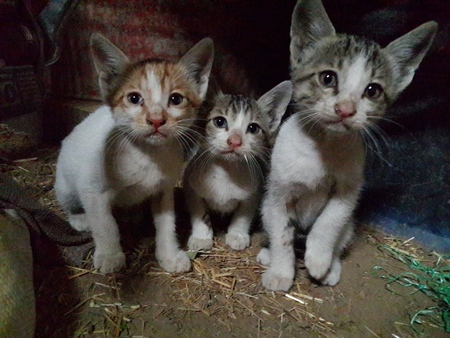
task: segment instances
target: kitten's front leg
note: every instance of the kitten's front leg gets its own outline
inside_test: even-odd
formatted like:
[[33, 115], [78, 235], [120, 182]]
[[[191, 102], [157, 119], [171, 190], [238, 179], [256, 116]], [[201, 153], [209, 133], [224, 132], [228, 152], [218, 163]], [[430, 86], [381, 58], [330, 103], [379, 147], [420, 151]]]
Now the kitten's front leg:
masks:
[[192, 232], [189, 238], [188, 243], [188, 248], [191, 250], [208, 250], [212, 248], [213, 244], [213, 230], [212, 230], [210, 217], [205, 207], [205, 203], [200, 196], [191, 190], [186, 190], [187, 202], [191, 218], [192, 228]]
[[169, 186], [158, 196], [152, 198], [152, 209], [155, 223], [156, 233], [156, 257], [161, 267], [168, 272], [176, 272], [176, 273], [189, 271], [191, 267], [191, 263], [189, 258], [185, 252], [179, 248], [176, 232], [175, 220], [173, 187]]
[[92, 194], [88, 193], [82, 194], [80, 196], [86, 214], [86, 218], [89, 224], [95, 244], [95, 249], [93, 257], [94, 267], [104, 273], [110, 273], [118, 271], [125, 265], [125, 257], [120, 244], [120, 236], [117, 223], [111, 213], [110, 198], [108, 191], [100, 194]]
[[226, 244], [230, 246], [233, 250], [243, 250], [250, 245], [250, 237], [249, 232], [252, 220], [257, 210], [258, 203], [256, 198], [257, 197], [253, 196], [246, 200], [241, 201], [238, 206], [234, 213], [229, 227], [226, 236]]
[[315, 222], [307, 236], [305, 258], [305, 265], [310, 275], [325, 285], [335, 286], [340, 280], [341, 268], [340, 257], [342, 250], [352, 237], [353, 231], [353, 224], [351, 220], [351, 216], [356, 203], [357, 195], [353, 194], [344, 196], [338, 194], [330, 199], [324, 209]]
[[[269, 269], [265, 271], [262, 277], [262, 283], [265, 288], [275, 291], [288, 291], [293, 283], [295, 272], [295, 256], [293, 244], [294, 232], [294, 228], [288, 225], [288, 217], [285, 206], [277, 201], [271, 196], [269, 191], [268, 197], [264, 200], [262, 208], [262, 219], [264, 227], [269, 235], [270, 243], [270, 265]], [[261, 250], [268, 250], [264, 248]]]

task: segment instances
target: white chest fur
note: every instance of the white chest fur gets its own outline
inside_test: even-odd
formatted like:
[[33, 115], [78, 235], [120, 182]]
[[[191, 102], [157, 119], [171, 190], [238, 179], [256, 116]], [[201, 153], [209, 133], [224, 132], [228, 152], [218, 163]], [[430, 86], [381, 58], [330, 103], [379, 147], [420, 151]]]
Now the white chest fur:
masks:
[[272, 171], [271, 178], [285, 184], [290, 184], [294, 182], [301, 183], [312, 189], [318, 185], [323, 184], [324, 179], [333, 178], [337, 181], [349, 182], [362, 180], [364, 161], [364, 148], [361, 139], [355, 135], [341, 135], [320, 137], [314, 138], [302, 129], [299, 122], [299, 116], [293, 115], [282, 127], [273, 150], [272, 163]]
[[237, 206], [240, 201], [247, 199], [256, 192], [260, 183], [258, 179], [252, 176], [250, 171], [246, 164], [241, 162], [224, 162], [216, 161], [205, 166], [201, 164], [198, 165], [194, 164], [189, 170], [188, 180], [187, 184], [201, 197], [205, 200], [211, 209], [224, 213], [233, 211]]
[[111, 149], [111, 151], [120, 151], [117, 156], [106, 156], [105, 163], [109, 186], [113, 188], [117, 193], [114, 200], [114, 204], [125, 205], [129, 205], [137, 203], [150, 196], [160, 193], [165, 187], [174, 186], [181, 177], [183, 161], [183, 155], [181, 147], [175, 142], [157, 147], [145, 147], [141, 148], [129, 143], [119, 145], [119, 149]]
[[291, 217], [297, 219], [306, 226], [310, 225], [327, 202], [332, 192], [337, 190], [341, 192], [350, 191], [359, 191], [363, 182], [364, 156], [364, 150], [362, 142], [357, 135], [340, 135], [320, 137], [313, 137], [299, 126], [299, 116], [292, 116], [282, 127], [273, 150], [272, 165], [269, 181], [272, 191], [277, 192], [280, 199], [286, 202]]

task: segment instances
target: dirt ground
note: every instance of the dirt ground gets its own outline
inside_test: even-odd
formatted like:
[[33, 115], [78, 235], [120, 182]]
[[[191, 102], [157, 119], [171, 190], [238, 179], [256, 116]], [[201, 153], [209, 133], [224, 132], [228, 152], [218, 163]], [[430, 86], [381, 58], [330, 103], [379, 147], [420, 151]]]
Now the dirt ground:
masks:
[[[414, 330], [410, 324], [411, 319], [417, 312], [438, 305], [421, 292], [395, 283], [387, 285], [389, 278], [412, 270], [395, 258], [388, 249], [393, 248], [411, 255], [431, 267], [439, 260], [439, 254], [422, 249], [411, 241], [390, 238], [363, 225], [358, 226], [357, 236], [344, 258], [341, 281], [336, 287], [320, 286], [309, 278], [299, 257], [296, 281], [289, 293], [265, 291], [261, 285], [261, 275], [265, 268], [257, 263], [255, 259], [265, 235], [257, 230], [253, 235], [251, 248], [235, 253], [223, 244], [223, 234], [219, 234], [212, 251], [195, 253], [192, 272], [183, 274], [169, 275], [159, 268], [154, 257], [154, 240], [152, 227], [121, 225], [128, 268], [116, 274], [103, 275], [93, 270], [90, 257], [77, 266], [36, 266], [37, 322], [36, 337], [48, 338], [67, 337], [329, 337], [449, 337], [434, 316], [420, 316]], [[28, 160], [2, 166], [2, 171], [9, 173], [30, 188], [30, 192], [52, 209], [57, 210], [52, 193], [56, 149], [52, 148], [32, 155]], [[181, 243], [185, 243], [189, 230], [185, 212], [181, 210], [179, 214], [179, 231]], [[450, 261], [444, 259], [444, 263], [450, 266]]]
[[[220, 244], [209, 254], [200, 255], [194, 263], [195, 271], [184, 275], [168, 275], [158, 268], [150, 252], [153, 244], [151, 239], [143, 239], [142, 246], [147, 241], [150, 249], [144, 249], [139, 266], [115, 275], [107, 276], [97, 274], [89, 269], [60, 268], [53, 270], [39, 289], [37, 302], [38, 312], [37, 337], [231, 337], [419, 337], [409, 324], [411, 317], [418, 311], [435, 305], [422, 293], [409, 294], [414, 290], [396, 288], [400, 295], [386, 290], [386, 280], [378, 277], [388, 272], [397, 273], [405, 270], [405, 266], [378, 248], [378, 239], [385, 240], [364, 229], [359, 234], [343, 263], [342, 281], [335, 287], [319, 286], [308, 278], [305, 269], [299, 268], [295, 285], [288, 293], [304, 303], [286, 297], [285, 293], [266, 292], [260, 285], [260, 274], [265, 270], [254, 262], [258, 249], [258, 235], [254, 235], [253, 246], [242, 255], [246, 258], [236, 260], [234, 253], [228, 255], [227, 250]], [[415, 326], [423, 333], [422, 337], [446, 337], [444, 330], [436, 327], [425, 318], [424, 324]], [[209, 282], [221, 273], [237, 277], [233, 290], [228, 285]], [[222, 255], [224, 267], [229, 260], [229, 269], [223, 268], [211, 273], [216, 260], [210, 259], [209, 255]], [[253, 274], [254, 280], [242, 271], [246, 266]], [[373, 270], [377, 265], [387, 270], [375, 274]], [[209, 266], [204, 271], [201, 266]]]

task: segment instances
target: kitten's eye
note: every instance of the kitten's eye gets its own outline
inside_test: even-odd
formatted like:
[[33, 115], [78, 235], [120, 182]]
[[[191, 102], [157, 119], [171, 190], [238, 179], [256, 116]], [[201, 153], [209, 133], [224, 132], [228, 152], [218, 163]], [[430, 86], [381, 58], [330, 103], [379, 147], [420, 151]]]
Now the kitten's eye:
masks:
[[382, 86], [376, 83], [370, 83], [366, 88], [364, 93], [366, 97], [373, 100], [378, 98], [382, 95], [383, 91]]
[[175, 106], [179, 106], [180, 105], [184, 102], [186, 101], [185, 97], [178, 93], [174, 93], [170, 95], [169, 101], [169, 105]]
[[248, 132], [249, 132], [253, 134], [257, 134], [261, 129], [259, 125], [255, 123], [252, 123], [248, 126], [247, 131]]
[[337, 86], [337, 75], [335, 72], [331, 71], [324, 71], [319, 74], [319, 79], [321, 84], [327, 87], [333, 87]]
[[226, 128], [227, 126], [227, 122], [225, 118], [220, 116], [213, 119], [214, 125], [219, 128]]
[[144, 100], [139, 93], [133, 92], [127, 95], [127, 97], [128, 101], [133, 104], [136, 105], [142, 105], [144, 102]]

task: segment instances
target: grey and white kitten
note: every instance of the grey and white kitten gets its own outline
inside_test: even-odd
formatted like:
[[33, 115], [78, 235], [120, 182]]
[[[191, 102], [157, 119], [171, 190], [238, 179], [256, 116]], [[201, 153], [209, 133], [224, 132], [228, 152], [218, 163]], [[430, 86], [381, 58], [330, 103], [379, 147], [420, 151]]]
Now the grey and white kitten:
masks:
[[210, 249], [213, 244], [213, 229], [211, 223], [210, 213], [231, 214], [231, 220], [226, 237], [226, 244], [235, 250], [242, 250], [250, 245], [249, 228], [260, 204], [264, 177], [264, 164], [269, 160], [270, 146], [269, 141], [279, 124], [292, 95], [292, 85], [289, 80], [281, 83], [265, 94], [258, 101], [240, 96], [219, 94], [214, 99], [213, 106], [206, 117], [205, 135], [200, 144], [199, 151], [188, 165], [184, 179], [184, 187], [192, 223], [192, 233], [188, 241], [188, 248], [194, 250]]
[[259, 262], [270, 266], [262, 276], [262, 285], [269, 290], [287, 290], [292, 286], [295, 273], [295, 258], [293, 246], [294, 231], [307, 232], [304, 262], [309, 274], [324, 285], [334, 285], [339, 282], [341, 273], [340, 255], [353, 236], [352, 212], [355, 208], [363, 182], [363, 172], [365, 152], [363, 139], [376, 127], [375, 123], [382, 118], [386, 109], [410, 83], [417, 68], [431, 45], [437, 30], [437, 24], [433, 22], [426, 23], [382, 48], [374, 42], [359, 37], [336, 33], [320, 0], [304, 0], [297, 3], [292, 16], [290, 53], [292, 82], [294, 86], [293, 100], [296, 105], [296, 112], [282, 125], [274, 146], [266, 194], [262, 204], [262, 221], [270, 240], [270, 248], [261, 250], [257, 258]]
[[213, 58], [213, 41], [208, 38], [202, 40], [190, 50], [176, 63], [153, 59], [133, 63], [115, 46], [99, 33], [91, 36], [91, 52], [99, 77], [99, 84], [105, 104], [79, 124], [63, 142], [57, 165], [55, 188], [58, 201], [68, 215], [69, 222], [77, 230], [91, 231], [95, 243], [94, 266], [104, 273], [119, 271], [125, 265], [125, 256], [121, 248], [119, 230], [111, 210], [113, 206], [131, 206], [150, 198], [156, 231], [156, 257], [161, 267], [169, 272], [182, 272], [190, 269], [191, 263], [186, 253], [179, 248], [175, 232], [175, 223], [173, 187], [181, 179], [184, 161], [183, 145], [190, 139], [189, 130], [197, 116], [197, 112], [206, 95]]

